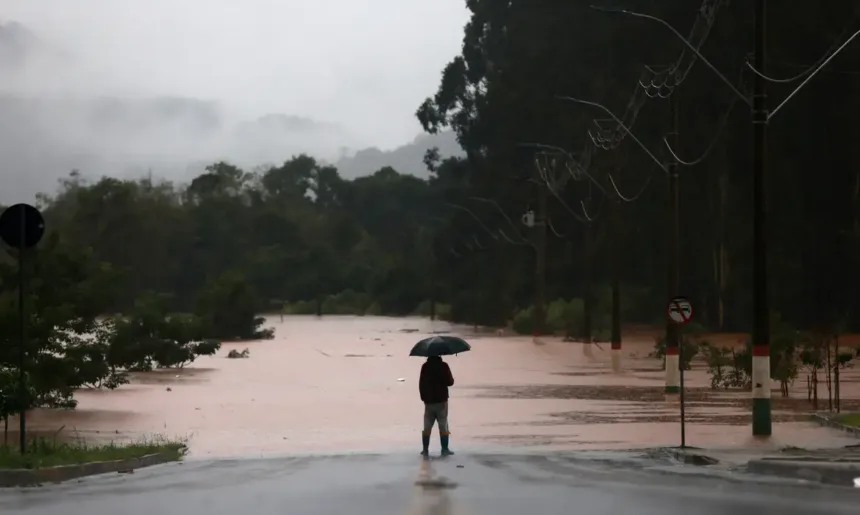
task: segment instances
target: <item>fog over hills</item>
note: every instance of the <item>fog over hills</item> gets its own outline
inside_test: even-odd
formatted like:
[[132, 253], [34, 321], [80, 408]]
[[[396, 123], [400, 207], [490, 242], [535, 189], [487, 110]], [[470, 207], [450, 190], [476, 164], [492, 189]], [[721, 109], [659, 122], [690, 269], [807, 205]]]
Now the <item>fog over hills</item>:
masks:
[[[177, 181], [186, 181], [201, 171], [203, 166], [218, 160], [226, 160], [248, 168], [281, 162], [296, 154], [307, 153], [323, 161], [336, 164], [345, 178], [368, 174], [384, 166], [391, 166], [401, 172], [427, 176], [422, 157], [428, 148], [438, 146], [443, 156], [458, 154], [460, 150], [452, 134], [419, 135], [409, 144], [387, 151], [374, 148], [373, 143], [337, 124], [284, 113], [263, 113], [255, 117], [233, 112], [217, 102], [193, 98], [131, 94], [121, 91], [112, 92], [109, 83], [93, 87], [93, 74], [80, 59], [52, 48], [23, 26], [13, 22], [0, 23], [0, 178], [0, 202], [27, 201], [38, 191], [52, 191], [58, 179], [76, 168], [86, 177], [95, 178], [104, 175], [131, 177], [147, 173]], [[405, 141], [414, 135], [404, 135]]]

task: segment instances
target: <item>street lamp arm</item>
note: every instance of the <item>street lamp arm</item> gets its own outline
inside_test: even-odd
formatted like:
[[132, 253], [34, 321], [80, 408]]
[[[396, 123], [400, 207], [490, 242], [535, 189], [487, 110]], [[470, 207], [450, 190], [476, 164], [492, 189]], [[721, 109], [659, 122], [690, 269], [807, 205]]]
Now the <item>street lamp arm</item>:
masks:
[[684, 43], [687, 48], [696, 54], [698, 58], [702, 60], [741, 100], [751, 107], [752, 103], [749, 98], [739, 91], [737, 87], [714, 65], [691, 43], [676, 29], [666, 21], [657, 17], [624, 9], [616, 9], [592, 5], [590, 7], [596, 10], [613, 13], [619, 13], [649, 20], [659, 23], [668, 29], [679, 39]]
[[557, 98], [599, 108], [611, 116], [615, 121], [646, 153], [664, 172], [668, 174], [668, 171], [665, 165], [658, 159], [653, 154], [632, 132], [613, 112], [603, 105], [598, 103], [579, 99], [567, 96], [557, 96]]
[[[805, 78], [802, 83], [797, 86], [781, 103], [768, 114], [767, 121], [769, 122], [773, 116], [804, 87], [814, 77], [837, 55], [843, 50], [856, 38], [860, 35], [860, 30], [858, 30], [841, 45], [826, 59]], [[764, 76], [762, 72], [754, 68], [752, 64], [747, 61], [747, 66], [756, 74], [764, 78]]]

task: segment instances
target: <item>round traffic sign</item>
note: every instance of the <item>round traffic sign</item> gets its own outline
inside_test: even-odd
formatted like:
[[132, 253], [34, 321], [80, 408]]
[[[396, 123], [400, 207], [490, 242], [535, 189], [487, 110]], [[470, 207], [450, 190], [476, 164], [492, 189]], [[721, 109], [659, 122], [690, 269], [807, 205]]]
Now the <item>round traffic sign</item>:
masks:
[[667, 314], [669, 321], [680, 325], [687, 324], [692, 319], [693, 313], [692, 304], [688, 298], [679, 296], [671, 299], [670, 300], [667, 305]]
[[44, 235], [45, 229], [44, 219], [39, 210], [30, 205], [21, 203], [11, 206], [0, 215], [0, 239], [11, 247], [19, 250], [31, 248], [37, 245]]

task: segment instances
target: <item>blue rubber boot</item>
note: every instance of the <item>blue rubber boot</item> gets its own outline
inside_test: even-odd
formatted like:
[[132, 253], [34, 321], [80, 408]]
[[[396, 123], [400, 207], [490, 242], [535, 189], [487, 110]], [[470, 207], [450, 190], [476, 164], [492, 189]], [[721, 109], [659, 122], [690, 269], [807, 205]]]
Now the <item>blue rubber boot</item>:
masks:
[[421, 455], [425, 457], [429, 456], [430, 435], [426, 434], [422, 434], [422, 450]]
[[449, 456], [455, 453], [449, 449], [449, 435], [440, 435], [440, 441], [442, 449], [440, 454], [443, 456]]

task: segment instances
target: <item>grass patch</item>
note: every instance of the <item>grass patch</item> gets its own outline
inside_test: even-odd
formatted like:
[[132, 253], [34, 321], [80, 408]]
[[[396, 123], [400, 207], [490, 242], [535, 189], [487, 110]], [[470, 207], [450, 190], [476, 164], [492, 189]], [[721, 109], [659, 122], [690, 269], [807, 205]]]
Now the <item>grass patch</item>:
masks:
[[71, 465], [95, 462], [123, 460], [142, 457], [147, 455], [161, 453], [169, 455], [178, 460], [183, 457], [187, 449], [185, 442], [158, 437], [126, 443], [93, 444], [82, 441], [60, 442], [47, 438], [41, 437], [31, 440], [26, 454], [22, 455], [17, 445], [0, 446], [0, 469], [34, 469], [65, 465]]
[[841, 415], [836, 419], [841, 423], [850, 426], [856, 427], [860, 427], [860, 413], [855, 413], [851, 414]]

